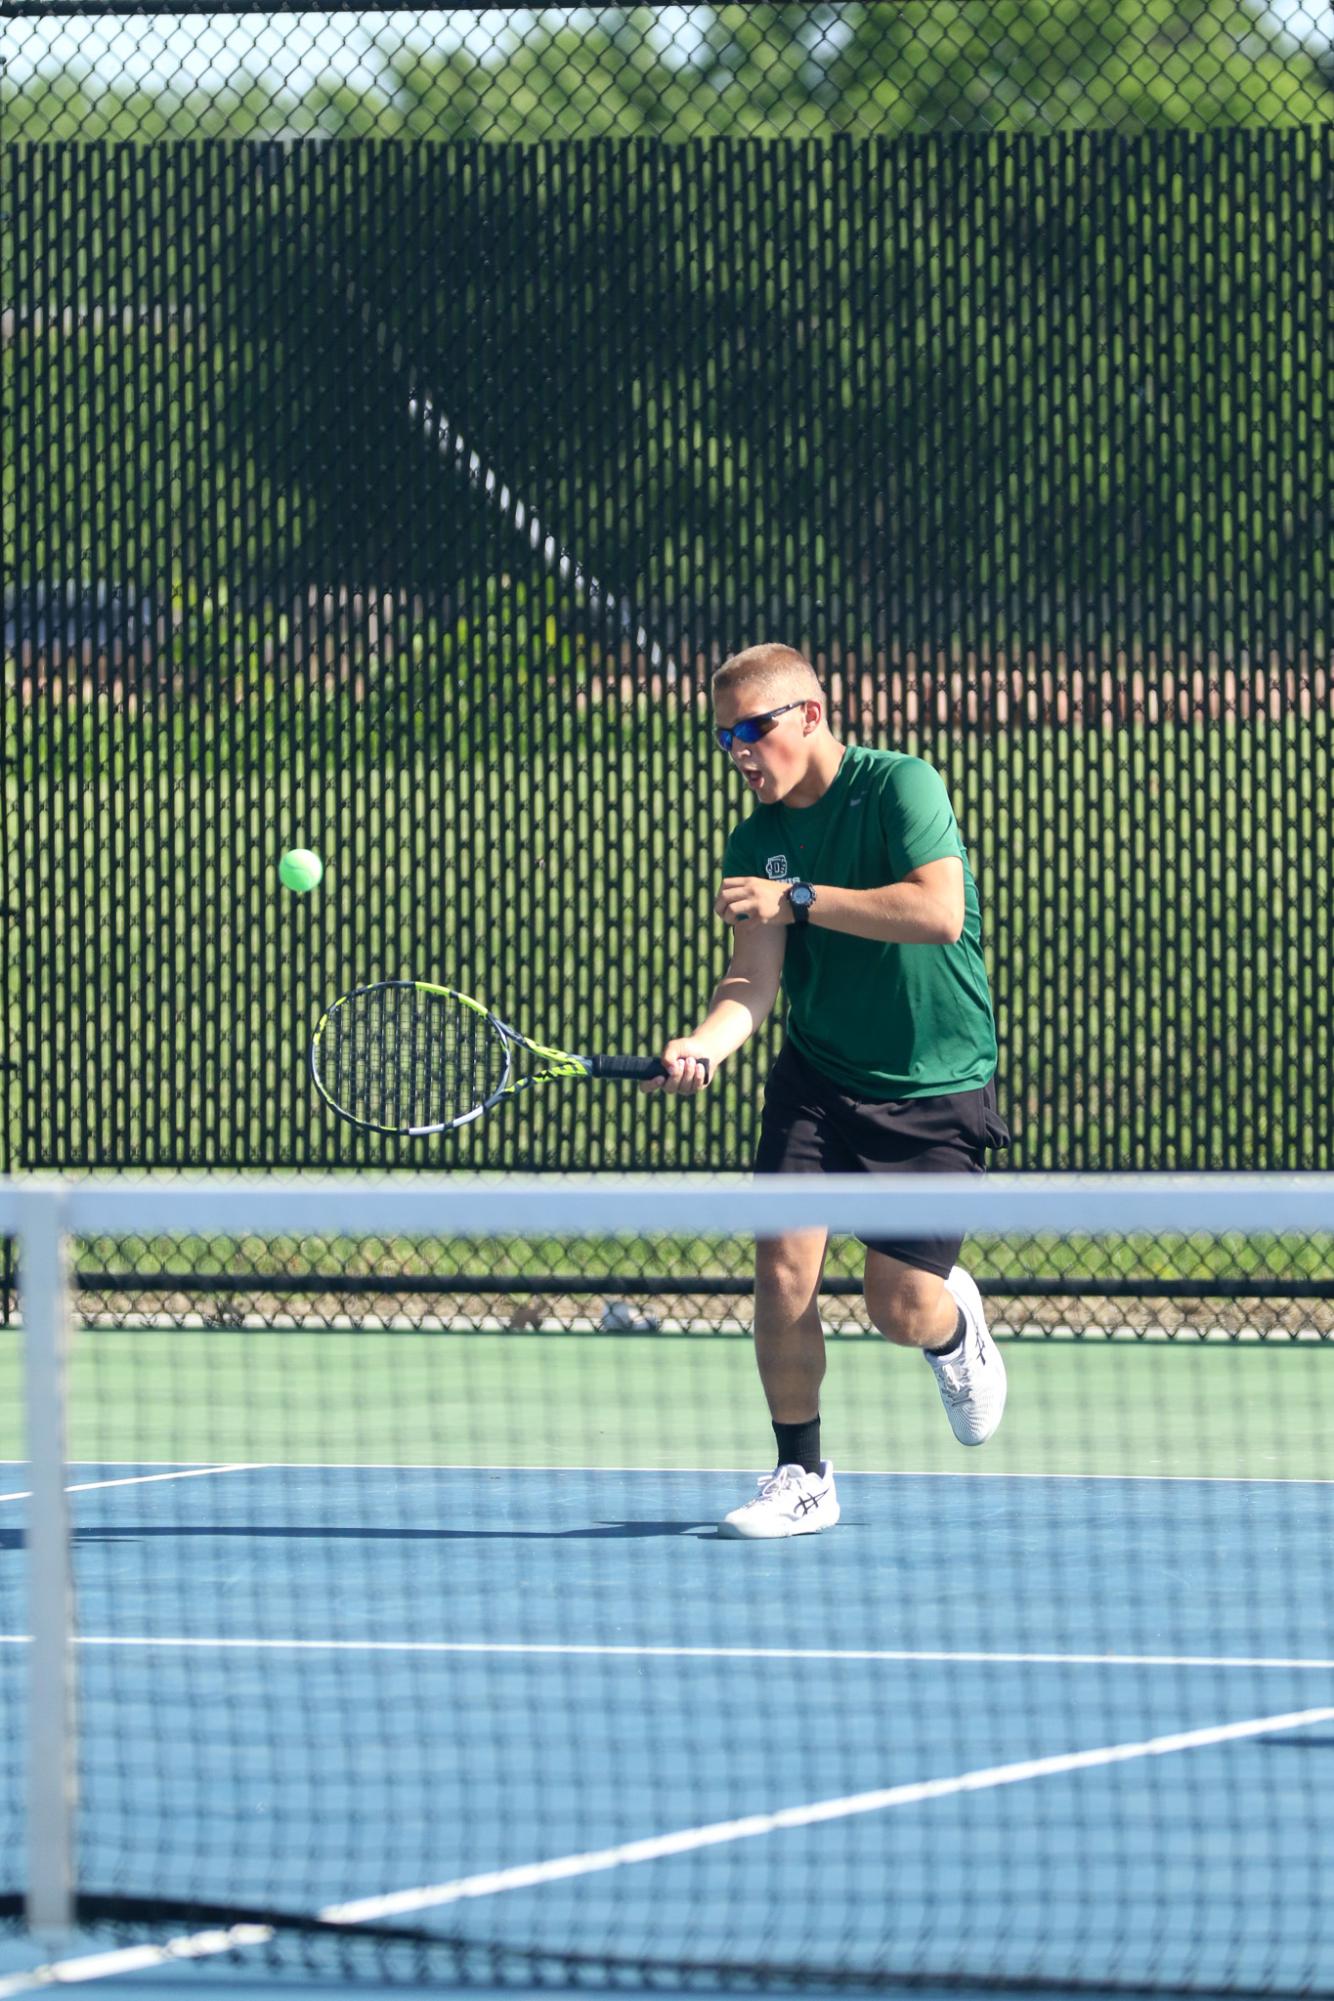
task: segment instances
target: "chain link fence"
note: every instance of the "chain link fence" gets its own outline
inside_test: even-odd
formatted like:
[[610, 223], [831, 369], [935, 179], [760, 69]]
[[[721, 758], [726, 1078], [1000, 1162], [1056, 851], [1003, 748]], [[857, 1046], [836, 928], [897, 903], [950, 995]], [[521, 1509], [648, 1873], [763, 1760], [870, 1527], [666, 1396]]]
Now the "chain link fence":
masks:
[[871, 139], [913, 134], [1196, 131], [1328, 124], [1334, 92], [1334, 38], [1322, 0], [1265, 6], [1251, 0], [911, 0], [888, 4], [475, 7], [374, 12], [359, 6], [287, 13], [12, 0], [0, 12], [7, 24], [9, 138], [27, 140], [332, 138], [521, 143], [575, 139]]
[[[725, 831], [743, 809], [707, 736], [707, 673], [739, 644], [782, 638], [810, 651], [847, 738], [919, 752], [945, 771], [978, 879], [1003, 1052], [999, 1086], [1019, 1168], [1328, 1168], [1334, 937], [1330, 895], [1334, 32], [1323, 13], [1222, 1], [602, 8], [176, 15], [25, 1], [0, 8], [6, 286], [6, 1167], [743, 1168], [774, 1029], [690, 1105], [615, 1090], [538, 1094], [457, 1137], [415, 1147], [353, 1134], [312, 1102], [304, 1055], [318, 1010], [348, 985], [398, 974], [440, 978], [565, 1047], [651, 1049], [692, 1023], [726, 957], [710, 907]], [[278, 891], [276, 857], [293, 844], [319, 850], [327, 877], [314, 899]], [[288, 1265], [296, 1292], [321, 1276], [297, 1250]]]

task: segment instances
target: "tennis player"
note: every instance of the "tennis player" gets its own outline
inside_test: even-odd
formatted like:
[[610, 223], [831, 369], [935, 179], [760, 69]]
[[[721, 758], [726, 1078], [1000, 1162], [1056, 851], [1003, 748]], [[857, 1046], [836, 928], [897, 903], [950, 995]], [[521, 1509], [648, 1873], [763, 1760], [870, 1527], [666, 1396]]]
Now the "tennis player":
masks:
[[[865, 1172], [884, 1175], [984, 1171], [986, 1151], [1010, 1142], [995, 1100], [996, 1033], [981, 948], [978, 896], [945, 785], [931, 765], [909, 755], [840, 744], [829, 728], [824, 690], [803, 654], [774, 643], [742, 650], [717, 669], [712, 686], [717, 739], [755, 803], [727, 841], [716, 912], [733, 931], [730, 964], [699, 1027], [661, 1050], [667, 1077], [647, 1088], [694, 1094], [765, 1020], [783, 989], [788, 1007], [786, 1040], [767, 1080], [755, 1164], [757, 1173]], [[754, 1330], [758, 1366], [777, 1442], [777, 1469], [720, 1526], [727, 1536], [766, 1538], [820, 1532], [840, 1520], [833, 1464], [821, 1454], [819, 1402], [826, 1359], [818, 1299], [828, 1233], [809, 1229], [757, 1243]], [[1001, 1423], [1007, 1376], [975, 1283], [957, 1263], [963, 1237], [889, 1238], [866, 1244], [864, 1287], [869, 1319], [887, 1340], [919, 1351], [933, 1370], [955, 1437], [966, 1446], [982, 1445]]]

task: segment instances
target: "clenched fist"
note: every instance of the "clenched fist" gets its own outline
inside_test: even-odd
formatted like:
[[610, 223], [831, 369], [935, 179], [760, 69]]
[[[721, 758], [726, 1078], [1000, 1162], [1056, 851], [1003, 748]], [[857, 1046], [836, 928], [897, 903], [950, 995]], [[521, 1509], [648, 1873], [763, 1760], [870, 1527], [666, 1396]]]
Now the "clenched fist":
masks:
[[762, 925], [791, 925], [792, 909], [786, 893], [788, 884], [759, 877], [724, 878], [715, 906], [715, 914], [728, 923], [756, 922]]
[[651, 1080], [641, 1087], [648, 1091], [667, 1091], [674, 1094], [692, 1095], [704, 1089], [710, 1081], [713, 1065], [700, 1043], [689, 1037], [673, 1039], [666, 1044], [661, 1053], [661, 1059], [667, 1071], [666, 1077]]

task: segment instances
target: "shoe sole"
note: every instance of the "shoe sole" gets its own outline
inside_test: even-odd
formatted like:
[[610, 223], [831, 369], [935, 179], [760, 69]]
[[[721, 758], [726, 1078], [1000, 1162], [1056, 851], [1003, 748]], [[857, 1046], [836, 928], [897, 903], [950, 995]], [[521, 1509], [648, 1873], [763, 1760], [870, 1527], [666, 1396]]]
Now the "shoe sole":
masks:
[[751, 1530], [726, 1519], [717, 1526], [719, 1539], [758, 1540], [777, 1540], [790, 1539], [796, 1536], [821, 1533], [826, 1529], [836, 1526], [841, 1517], [841, 1510], [836, 1510], [831, 1518], [818, 1523], [796, 1525], [778, 1530]]
[[[986, 1430], [979, 1435], [961, 1438], [951, 1422], [951, 1429], [957, 1441], [966, 1448], [971, 1449], [986, 1443], [996, 1433], [1003, 1418], [1008, 1395], [1008, 1378], [1003, 1358], [995, 1341], [987, 1328], [986, 1338], [1002, 1389], [999, 1408]], [[979, 1289], [969, 1273], [956, 1266], [952, 1275], [955, 1284], [946, 1286], [969, 1318], [975, 1315], [979, 1324], [986, 1328], [985, 1309]], [[967, 1294], [967, 1304], [957, 1296], [961, 1291]]]

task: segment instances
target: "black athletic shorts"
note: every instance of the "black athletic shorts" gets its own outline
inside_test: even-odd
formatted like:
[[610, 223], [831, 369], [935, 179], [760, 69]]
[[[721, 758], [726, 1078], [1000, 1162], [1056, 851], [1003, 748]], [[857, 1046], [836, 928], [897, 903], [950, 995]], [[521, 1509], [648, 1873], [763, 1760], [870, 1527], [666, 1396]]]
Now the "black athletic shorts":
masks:
[[[994, 1086], [930, 1097], [885, 1101], [854, 1097], [805, 1061], [789, 1043], [784, 1046], [768, 1078], [755, 1165], [755, 1173], [814, 1174], [984, 1173], [986, 1151], [1007, 1146], [1011, 1135], [997, 1112]], [[945, 1277], [958, 1260], [963, 1234], [956, 1237], [905, 1239], [860, 1239], [870, 1247], [911, 1266]]]

